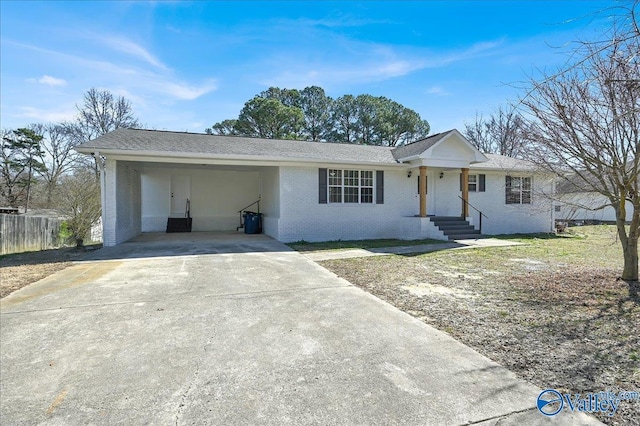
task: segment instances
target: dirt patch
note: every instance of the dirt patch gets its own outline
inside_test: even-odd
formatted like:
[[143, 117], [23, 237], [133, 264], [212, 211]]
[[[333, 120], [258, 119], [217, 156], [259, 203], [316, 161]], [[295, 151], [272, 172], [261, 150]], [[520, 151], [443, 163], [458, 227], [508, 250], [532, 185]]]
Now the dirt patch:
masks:
[[0, 260], [0, 299], [15, 291], [25, 286], [40, 280], [71, 265], [74, 260], [78, 260], [86, 254], [88, 250], [93, 250], [99, 246], [91, 246], [84, 249], [70, 248], [65, 248], [35, 252], [22, 253], [3, 256]]
[[[640, 391], [640, 309], [639, 286], [618, 279], [621, 269], [618, 248], [609, 241], [592, 239], [587, 245], [580, 239], [575, 244], [565, 241], [529, 241], [529, 247], [514, 247], [442, 252], [415, 256], [391, 256], [327, 261], [320, 263], [337, 274], [406, 312], [447, 333], [541, 388], [554, 388], [565, 393], [583, 393], [605, 391]], [[623, 401], [614, 417], [599, 415], [599, 419], [609, 425], [637, 424], [640, 417], [640, 401]]]

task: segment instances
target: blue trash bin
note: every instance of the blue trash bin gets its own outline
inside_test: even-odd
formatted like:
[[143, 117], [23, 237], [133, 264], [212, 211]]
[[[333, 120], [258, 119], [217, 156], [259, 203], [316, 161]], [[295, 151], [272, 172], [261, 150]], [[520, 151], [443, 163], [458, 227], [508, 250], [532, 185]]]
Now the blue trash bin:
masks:
[[262, 232], [262, 228], [261, 224], [262, 218], [262, 214], [260, 213], [250, 212], [248, 211], [244, 213], [244, 224], [245, 234], [258, 234]]

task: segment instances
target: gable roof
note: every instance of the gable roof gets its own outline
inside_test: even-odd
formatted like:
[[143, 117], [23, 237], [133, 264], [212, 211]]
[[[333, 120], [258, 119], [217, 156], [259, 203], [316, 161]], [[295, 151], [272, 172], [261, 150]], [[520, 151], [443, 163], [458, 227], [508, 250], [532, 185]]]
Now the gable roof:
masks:
[[409, 144], [403, 145], [396, 147], [393, 151], [394, 158], [399, 159], [403, 158], [407, 158], [419, 155], [427, 150], [432, 147], [441, 140], [450, 134], [454, 132], [454, 130], [451, 130], [430, 136], [426, 138]]

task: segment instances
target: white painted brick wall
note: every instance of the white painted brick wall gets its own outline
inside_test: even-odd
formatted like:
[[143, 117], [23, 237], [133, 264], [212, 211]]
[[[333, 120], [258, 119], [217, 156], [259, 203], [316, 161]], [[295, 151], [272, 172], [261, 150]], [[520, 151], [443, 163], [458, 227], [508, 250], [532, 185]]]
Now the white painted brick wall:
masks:
[[318, 204], [318, 167], [280, 167], [280, 218], [278, 226], [278, 239], [287, 242], [303, 240], [308, 241], [348, 240], [384, 238], [420, 238], [420, 228], [416, 221], [416, 235], [406, 235], [407, 225], [403, 222], [402, 217], [412, 217], [420, 210], [414, 196], [414, 178], [408, 179], [405, 170], [385, 170], [384, 177], [385, 195], [384, 204]]
[[116, 244], [126, 241], [140, 234], [141, 232], [141, 201], [140, 178], [140, 173], [125, 163], [118, 162], [116, 168], [116, 210], [117, 214], [115, 238]]
[[[469, 202], [484, 213], [487, 217], [483, 218], [483, 226], [482, 233], [488, 235], [526, 233], [549, 232], [553, 231], [553, 212], [552, 201], [544, 194], [550, 194], [552, 186], [551, 181], [539, 175], [533, 176], [533, 191], [531, 204], [505, 204], [505, 173], [495, 172], [477, 171], [486, 175], [486, 192], [469, 192]], [[469, 212], [476, 230], [479, 225], [479, 214], [470, 207]], [[532, 176], [525, 173], [513, 173], [514, 176]]]
[[105, 218], [103, 228], [103, 246], [112, 246], [116, 245], [116, 161], [114, 160], [107, 159], [104, 168], [104, 189], [105, 193], [103, 199], [105, 203], [104, 210]]
[[106, 220], [104, 221], [103, 242], [104, 246], [113, 246], [137, 236], [141, 231], [140, 173], [136, 170], [124, 163], [107, 159], [105, 166], [105, 210]]

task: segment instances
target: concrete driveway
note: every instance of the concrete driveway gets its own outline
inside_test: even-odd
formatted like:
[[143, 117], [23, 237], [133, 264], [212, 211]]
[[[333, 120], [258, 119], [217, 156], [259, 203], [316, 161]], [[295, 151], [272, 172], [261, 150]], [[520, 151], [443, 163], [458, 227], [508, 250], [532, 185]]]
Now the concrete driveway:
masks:
[[[464, 345], [344, 281], [303, 256], [266, 237], [225, 234], [217, 238], [193, 235], [150, 237], [92, 253], [90, 261], [81, 262], [9, 296], [0, 302], [0, 423], [9, 425], [26, 424], [161, 424], [353, 424], [450, 425], [476, 423], [485, 424], [545, 424], [549, 421], [534, 408], [539, 390]], [[585, 424], [594, 420], [561, 412], [553, 424]]]

